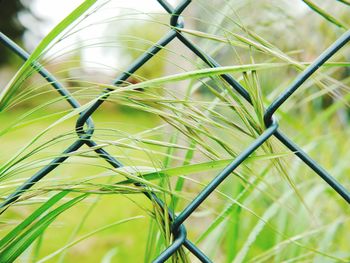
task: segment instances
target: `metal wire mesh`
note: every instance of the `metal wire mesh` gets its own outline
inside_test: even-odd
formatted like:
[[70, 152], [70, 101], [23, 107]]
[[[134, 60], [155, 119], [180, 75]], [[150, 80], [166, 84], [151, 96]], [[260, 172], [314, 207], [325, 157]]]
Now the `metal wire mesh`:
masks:
[[[191, 242], [187, 238], [184, 223], [191, 215], [226, 178], [257, 149], [272, 136], [276, 138], [307, 165], [344, 199], [348, 203], [350, 203], [350, 192], [346, 189], [333, 177], [278, 128], [278, 123], [273, 115], [293, 93], [323, 64], [328, 60], [340, 49], [350, 41], [350, 31], [347, 31], [302, 72], [298, 76], [265, 110], [264, 121], [267, 128], [255, 141], [240, 154], [207, 185], [185, 208], [178, 216], [174, 217], [170, 210], [169, 217], [172, 223], [171, 229], [173, 236], [173, 243], [155, 259], [154, 262], [163, 262], [170, 258], [181, 246], [185, 247], [202, 262], [211, 262], [211, 260]], [[115, 168], [124, 166], [105, 150], [100, 148], [96, 148], [97, 144], [91, 139], [94, 131], [94, 126], [91, 116], [103, 103], [108, 96], [111, 89], [105, 89], [102, 97], [80, 115], [76, 123], [76, 131], [79, 138], [63, 152], [62, 156], [53, 160], [45, 167], [36, 173], [17, 189], [0, 204], [0, 208], [5, 208], [16, 200], [27, 190], [69, 158], [69, 154], [74, 152], [84, 145], [92, 147], [97, 154]], [[203, 51], [180, 31], [185, 25], [181, 15], [192, 1], [186, 0], [174, 7], [164, 0], [157, 0], [170, 16], [170, 31], [154, 45], [133, 62], [113, 83], [116, 86], [120, 85], [162, 49], [175, 39], [179, 40], [197, 56], [211, 68], [220, 67], [219, 63]], [[74, 108], [80, 108], [79, 103], [59, 81], [37, 62], [33, 66], [67, 101]], [[252, 103], [250, 95], [230, 74], [222, 74], [221, 77], [248, 102]], [[0, 42], [5, 45], [24, 60], [28, 59], [29, 55], [3, 34], [0, 32]], [[162, 201], [154, 192], [144, 192], [147, 197], [157, 202], [160, 207], [164, 205]], [[139, 182], [137, 186], [143, 186]]]

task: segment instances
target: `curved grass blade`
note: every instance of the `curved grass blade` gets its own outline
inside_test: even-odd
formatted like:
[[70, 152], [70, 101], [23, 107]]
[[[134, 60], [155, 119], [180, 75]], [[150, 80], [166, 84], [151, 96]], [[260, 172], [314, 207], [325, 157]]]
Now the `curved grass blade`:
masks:
[[84, 235], [73, 241], [69, 243], [52, 253], [38, 261], [37, 263], [40, 263], [45, 262], [50, 259], [56, 256], [66, 250], [74, 246], [80, 242], [92, 236], [108, 229], [128, 222], [134, 220], [144, 218], [144, 216], [136, 216], [128, 218], [127, 218], [99, 228]]
[[309, 0], [302, 0], [308, 7], [330, 22], [335, 25], [341, 28], [346, 30], [348, 27], [340, 21], [338, 20], [334, 17], [322, 9], [313, 2]]
[[[206, 162], [195, 164], [180, 166], [181, 167], [169, 168], [163, 169], [155, 172], [147, 173], [141, 175], [143, 179], [149, 181], [166, 177], [172, 176], [187, 175], [195, 173], [205, 172], [220, 169], [226, 166], [231, 163], [233, 159], [226, 159], [222, 160], [218, 160]], [[260, 156], [252, 156], [247, 159], [247, 161], [259, 160], [267, 160], [275, 158], [279, 158], [286, 155], [290, 155], [292, 153], [281, 153], [279, 154], [268, 154]], [[116, 184], [127, 184], [134, 183], [134, 179], [130, 179], [123, 181]]]
[[37, 237], [39, 237], [54, 220], [62, 213], [82, 200], [87, 197], [87, 194], [83, 194], [65, 203], [47, 214], [40, 219], [36, 222], [28, 229], [22, 234], [12, 241], [4, 246], [0, 253], [1, 262], [8, 263], [13, 262], [17, 258], [35, 241]]
[[17, 236], [26, 228], [31, 224], [39, 217], [65, 196], [69, 193], [66, 191], [64, 191], [57, 194], [51, 198], [40, 207], [36, 210], [16, 227], [3, 238], [0, 241], [0, 248], [4, 247], [7, 243], [14, 239]]
[[9, 103], [11, 99], [21, 85], [28, 77], [34, 70], [33, 67], [35, 68], [39, 67], [36, 62], [53, 43], [62, 33], [65, 30], [70, 26], [84, 14], [97, 0], [86, 0], [80, 5], [64, 19], [49, 33], [45, 37], [36, 48], [20, 69], [5, 88], [0, 94], [0, 111], [4, 110]]

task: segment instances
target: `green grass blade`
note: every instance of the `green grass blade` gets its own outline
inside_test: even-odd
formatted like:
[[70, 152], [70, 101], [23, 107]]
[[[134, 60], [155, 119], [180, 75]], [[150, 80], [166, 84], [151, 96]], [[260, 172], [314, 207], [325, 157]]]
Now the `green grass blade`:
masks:
[[[187, 175], [195, 173], [205, 172], [209, 171], [216, 170], [223, 168], [233, 161], [233, 159], [224, 159], [222, 160], [218, 160], [206, 162], [201, 163], [197, 164], [186, 165], [174, 168], [170, 168], [162, 169], [156, 172], [142, 174], [142, 178], [148, 181], [158, 179], [165, 177], [174, 176]], [[267, 160], [275, 158], [279, 158], [286, 155], [290, 155], [290, 153], [281, 153], [279, 154], [268, 154], [260, 156], [252, 156], [247, 159], [247, 161], [260, 160]], [[117, 183], [120, 184], [129, 184], [135, 182], [131, 179], [130, 179]]]
[[59, 215], [85, 198], [88, 194], [84, 194], [77, 197], [67, 202], [50, 212], [35, 223], [26, 231], [21, 235], [8, 244], [5, 244], [5, 246], [2, 250], [0, 254], [1, 262], [5, 263], [12, 262], [22, 254], [45, 230], [57, 217]]
[[11, 99], [15, 93], [20, 87], [22, 83], [26, 80], [31, 71], [34, 71], [33, 66], [36, 62], [50, 46], [57, 37], [85, 13], [97, 0], [86, 0], [80, 5], [64, 19], [49, 33], [43, 39], [23, 65], [10, 82], [0, 94], [0, 111], [2, 111], [8, 104]]
[[51, 198], [29, 216], [17, 226], [3, 238], [0, 241], [0, 248], [2, 248], [21, 233], [21, 232], [31, 224], [39, 217], [43, 214], [55, 204], [65, 196], [69, 193], [66, 191], [64, 191], [57, 194]]
[[338, 20], [334, 17], [322, 9], [313, 2], [309, 0], [302, 0], [308, 7], [330, 22], [335, 25], [343, 29], [347, 29], [347, 26], [340, 21]]
[[136, 219], [145, 218], [142, 216], [135, 216], [133, 217], [127, 218], [99, 228], [84, 235], [73, 241], [69, 243], [52, 253], [38, 261], [37, 263], [40, 263], [45, 262], [50, 259], [56, 256], [66, 250], [74, 246], [80, 242], [94, 235], [111, 228]]

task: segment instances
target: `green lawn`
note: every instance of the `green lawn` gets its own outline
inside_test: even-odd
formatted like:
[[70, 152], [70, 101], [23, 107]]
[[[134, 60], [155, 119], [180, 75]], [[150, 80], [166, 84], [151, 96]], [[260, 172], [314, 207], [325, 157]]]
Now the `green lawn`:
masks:
[[[142, 262], [144, 253], [149, 222], [149, 218], [144, 210], [139, 207], [150, 208], [150, 203], [142, 194], [124, 196], [115, 194], [98, 196], [93, 194], [87, 199], [61, 215], [49, 228], [45, 233], [42, 240], [39, 255], [39, 259], [69, 243], [72, 232], [81, 224], [82, 220], [86, 220], [76, 237], [78, 237], [119, 220], [139, 215], [146, 216], [118, 226], [113, 227], [91, 237], [75, 245], [68, 250], [69, 256], [65, 257], [64, 262], [99, 262], [112, 256], [112, 262], [123, 262], [127, 258], [129, 262]], [[133, 112], [129, 113], [124, 110], [117, 110], [113, 111], [109, 109], [108, 115], [99, 111], [93, 116], [98, 129], [114, 126], [123, 132], [134, 133], [154, 125], [158, 120], [152, 116]], [[52, 118], [48, 118], [14, 130], [0, 138], [1, 149], [0, 162], [5, 162], [8, 158], [29, 141], [39, 131], [45, 129]], [[72, 164], [63, 165], [48, 175], [40, 185], [49, 185], [61, 178], [60, 182], [69, 182], [89, 176], [98, 175], [103, 169], [89, 165], [91, 158], [74, 157]], [[32, 205], [12, 207], [2, 216], [1, 222], [5, 222], [5, 226], [1, 227], [0, 233], [1, 237], [16, 224], [26, 217], [37, 205]], [[24, 112], [18, 111], [0, 114], [0, 123], [9, 124]], [[49, 138], [54, 134], [72, 129], [73, 120], [63, 123], [59, 128], [45, 136]], [[45, 154], [49, 153], [56, 154], [60, 153], [68, 143], [63, 142], [49, 148]], [[28, 178], [35, 170], [18, 175], [9, 179]], [[18, 262], [24, 261], [35, 249], [33, 246], [32, 250], [28, 250]], [[47, 262], [57, 262], [59, 256], [57, 256]], [[131, 150], [130, 154], [138, 154], [141, 159], [141, 154]], [[84, 214], [93, 207], [88, 217]], [[101, 182], [114, 179], [113, 177], [101, 180]], [[109, 147], [113, 153], [119, 150]], [[104, 165], [105, 161], [97, 161], [97, 163]], [[94, 205], [95, 198], [99, 198], [98, 202]], [[3, 184], [9, 181], [4, 180]]]

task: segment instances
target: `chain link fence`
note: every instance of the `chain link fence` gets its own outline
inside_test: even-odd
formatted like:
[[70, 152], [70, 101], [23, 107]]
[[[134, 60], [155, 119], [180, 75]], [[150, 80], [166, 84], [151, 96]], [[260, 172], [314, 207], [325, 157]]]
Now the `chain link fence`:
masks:
[[[265, 110], [264, 119], [266, 127], [265, 131], [248, 147], [240, 154], [207, 185], [176, 217], [170, 210], [169, 217], [172, 223], [171, 228], [173, 236], [172, 244], [157, 257], [153, 262], [164, 262], [171, 257], [183, 246], [202, 262], [212, 262], [207, 256], [186, 237], [186, 229], [184, 224], [191, 215], [229, 175], [257, 149], [272, 136], [276, 138], [307, 165], [344, 199], [348, 203], [350, 203], [350, 192], [333, 177], [281, 131], [274, 114], [293, 93], [321, 66], [327, 61], [340, 49], [350, 41], [350, 31], [347, 31], [338, 39], [301, 73], [294, 80]], [[53, 160], [45, 167], [36, 173], [17, 189], [1, 204], [0, 208], [5, 208], [16, 201], [24, 192], [30, 188], [69, 158], [70, 154], [76, 151], [84, 145], [93, 148], [96, 153], [113, 167], [118, 168], [124, 165], [105, 150], [97, 147], [97, 143], [91, 139], [94, 132], [94, 126], [92, 118], [93, 113], [104, 103], [112, 89], [106, 89], [100, 98], [86, 110], [81, 113], [76, 123], [76, 132], [79, 138], [63, 152], [61, 156]], [[131, 64], [113, 83], [116, 87], [123, 84], [130, 76], [156, 55], [161, 50], [175, 39], [179, 40], [198, 57], [211, 68], [220, 67], [219, 63], [201, 49], [182, 33], [181, 29], [185, 27], [185, 23], [181, 15], [186, 8], [191, 4], [192, 0], [184, 0], [174, 8], [166, 0], [157, 0], [170, 17], [170, 28], [169, 32]], [[73, 108], [79, 108], [80, 104], [59, 81], [37, 62], [32, 65]], [[225, 81], [248, 102], [252, 103], [250, 95], [244, 87], [229, 74], [223, 74], [219, 76]], [[0, 42], [24, 60], [28, 59], [29, 55], [0, 31]], [[163, 201], [154, 193], [146, 191], [144, 193], [148, 198], [157, 203], [160, 207], [164, 207]], [[145, 186], [139, 183], [134, 183], [138, 186]]]

